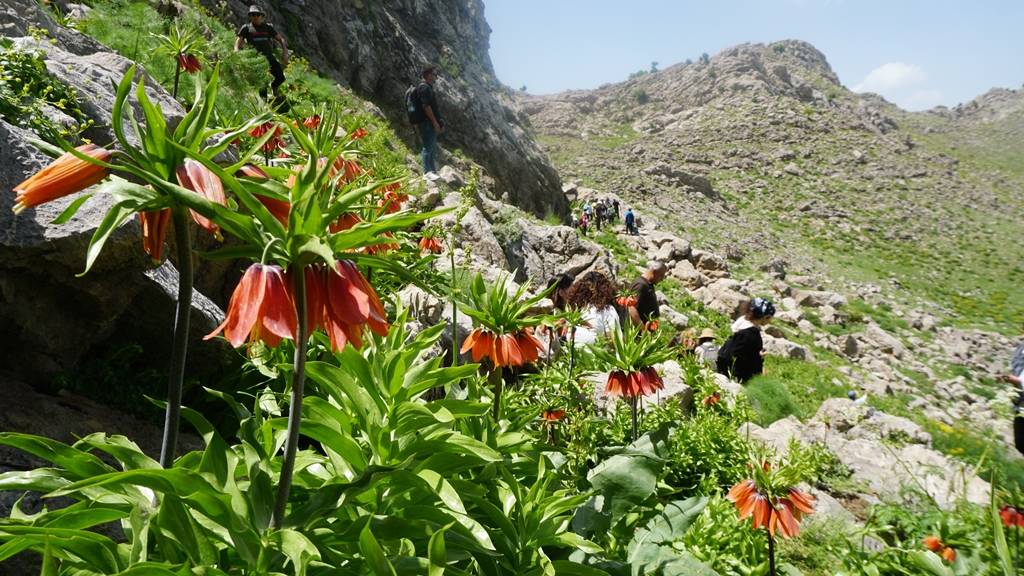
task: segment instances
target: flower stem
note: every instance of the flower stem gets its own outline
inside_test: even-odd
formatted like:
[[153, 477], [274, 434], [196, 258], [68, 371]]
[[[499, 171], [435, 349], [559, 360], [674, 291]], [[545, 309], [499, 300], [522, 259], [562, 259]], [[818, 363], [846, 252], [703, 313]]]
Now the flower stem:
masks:
[[175, 69], [175, 74], [172, 92], [172, 98], [176, 100], [179, 83], [180, 74], [181, 70], [181, 66], [176, 62]]
[[775, 551], [774, 538], [770, 531], [767, 532], [768, 544], [768, 548], [770, 576], [776, 576]]
[[458, 366], [458, 354], [457, 327], [456, 279], [455, 256], [453, 241], [449, 242], [449, 249], [451, 268], [450, 299], [452, 310], [451, 331], [452, 355], [451, 366], [454, 367]]
[[501, 367], [496, 367], [490, 375], [494, 391], [493, 410], [493, 418], [496, 423], [500, 420], [501, 412], [501, 404], [503, 388], [503, 376]]
[[632, 440], [634, 443], [637, 439], [637, 429], [638, 407], [638, 397], [633, 395], [630, 399], [631, 417], [631, 424]]
[[168, 387], [163, 436], [161, 447], [160, 463], [163, 468], [170, 468], [175, 458], [181, 405], [183, 382], [187, 353], [193, 285], [193, 273], [191, 239], [191, 233], [186, 209], [182, 207], [174, 207], [172, 213], [177, 251], [178, 287], [175, 320], [173, 330], [171, 356], [168, 378]]
[[574, 325], [570, 328], [569, 347], [569, 374], [571, 379], [575, 380], [574, 375], [575, 353], [575, 346], [576, 326]]
[[304, 266], [296, 264], [293, 271], [293, 289], [297, 320], [297, 324], [292, 387], [284, 460], [282, 466], [272, 520], [271, 527], [276, 529], [282, 526], [286, 506], [289, 496], [301, 423], [303, 394], [305, 375], [305, 366], [308, 338], [306, 316], [307, 299], [306, 295]]

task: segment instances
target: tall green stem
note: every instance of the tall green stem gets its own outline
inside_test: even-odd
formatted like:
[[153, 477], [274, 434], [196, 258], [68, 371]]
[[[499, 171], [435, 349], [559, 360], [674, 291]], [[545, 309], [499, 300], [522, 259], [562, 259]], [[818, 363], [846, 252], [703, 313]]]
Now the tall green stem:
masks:
[[457, 325], [456, 279], [455, 256], [454, 245], [454, 234], [449, 244], [450, 264], [451, 264], [450, 299], [452, 309], [451, 330], [452, 354], [451, 366], [458, 366], [458, 354]]
[[770, 570], [770, 576], [776, 576], [775, 549], [774, 542], [774, 538], [771, 532], [769, 531], [767, 532], [768, 544], [769, 566]]
[[576, 326], [574, 325], [570, 328], [569, 349], [569, 374], [571, 379], [575, 380], [574, 374], [575, 356], [575, 344]]
[[289, 496], [300, 430], [304, 387], [306, 354], [308, 341], [306, 315], [307, 299], [306, 295], [304, 266], [295, 264], [293, 272], [293, 289], [297, 318], [297, 324], [292, 387], [284, 460], [282, 465], [272, 520], [271, 527], [276, 529], [282, 526], [286, 506]]
[[181, 68], [180, 65], [176, 61], [175, 68], [175, 74], [172, 92], [172, 98], [176, 99], [177, 91], [178, 91]]
[[171, 360], [169, 369], [167, 398], [160, 461], [162, 467], [169, 468], [175, 459], [183, 384], [187, 353], [193, 285], [193, 271], [190, 229], [187, 210], [181, 207], [174, 207], [172, 213], [177, 251], [178, 291], [172, 339]]
[[631, 426], [632, 440], [634, 443], [637, 439], [638, 417], [638, 397], [633, 395], [630, 399], [631, 417]]
[[499, 422], [501, 415], [501, 404], [503, 388], [503, 376], [501, 367], [496, 367], [490, 375], [494, 392], [493, 410], [492, 411], [494, 421]]

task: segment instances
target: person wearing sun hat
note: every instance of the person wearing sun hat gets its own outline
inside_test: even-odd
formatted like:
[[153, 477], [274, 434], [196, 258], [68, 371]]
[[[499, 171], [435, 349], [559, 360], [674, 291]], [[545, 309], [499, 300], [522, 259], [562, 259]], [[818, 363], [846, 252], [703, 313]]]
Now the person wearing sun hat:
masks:
[[[276, 99], [281, 99], [280, 86], [285, 82], [284, 67], [288, 66], [289, 54], [286, 39], [270, 24], [265, 21], [263, 11], [258, 5], [254, 4], [249, 7], [248, 14], [249, 22], [241, 27], [237, 32], [234, 49], [237, 53], [241, 48], [244, 40], [267, 59], [273, 79], [271, 86]], [[274, 51], [274, 44], [278, 44], [281, 49], [281, 62], [276, 57]], [[265, 96], [265, 89], [261, 91], [261, 95]]]
[[717, 336], [714, 330], [710, 328], [704, 328], [698, 337], [698, 344], [693, 351], [696, 357], [705, 363], [713, 367], [716, 366], [717, 362], [719, 347], [715, 341]]

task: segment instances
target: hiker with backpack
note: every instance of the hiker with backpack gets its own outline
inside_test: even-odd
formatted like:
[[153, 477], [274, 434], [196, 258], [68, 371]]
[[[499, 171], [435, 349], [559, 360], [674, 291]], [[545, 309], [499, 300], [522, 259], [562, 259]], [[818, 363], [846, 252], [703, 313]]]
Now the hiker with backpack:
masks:
[[437, 145], [438, 135], [444, 131], [444, 126], [440, 111], [437, 104], [433, 86], [438, 77], [437, 66], [429, 65], [422, 70], [422, 80], [417, 86], [411, 87], [405, 93], [405, 103], [410, 123], [416, 126], [422, 145], [422, 161], [424, 174], [437, 171], [436, 159], [438, 146]]
[[769, 323], [776, 311], [772, 302], [764, 298], [756, 297], [750, 303], [745, 313], [732, 324], [732, 334], [719, 349], [716, 365], [717, 372], [728, 376], [742, 383], [763, 372], [763, 358], [764, 354], [761, 328]]
[[[236, 52], [240, 50], [244, 41], [265, 57], [268, 63], [273, 80], [271, 86], [275, 99], [275, 104], [280, 104], [284, 101], [280, 91], [280, 86], [285, 82], [284, 67], [288, 66], [289, 54], [286, 39], [270, 24], [264, 21], [264, 12], [256, 5], [250, 5], [248, 13], [249, 23], [241, 27], [237, 32], [234, 48]], [[280, 45], [281, 51], [281, 61], [278, 61], [274, 53], [274, 44]], [[266, 87], [260, 89], [261, 97], [266, 98]]]

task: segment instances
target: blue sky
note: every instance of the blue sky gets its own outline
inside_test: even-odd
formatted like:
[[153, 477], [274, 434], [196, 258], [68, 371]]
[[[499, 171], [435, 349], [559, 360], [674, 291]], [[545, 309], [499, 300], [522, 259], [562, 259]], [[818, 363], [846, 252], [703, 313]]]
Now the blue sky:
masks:
[[525, 84], [531, 93], [542, 94], [575, 88], [589, 88], [626, 79], [630, 72], [648, 68], [653, 60], [663, 67], [740, 43], [796, 39], [806, 40], [823, 52], [844, 85], [854, 90], [877, 92], [905, 108], [916, 110], [968, 101], [993, 87], [1021, 88], [1024, 75], [1024, 0], [728, 0], [695, 2], [687, 0], [484, 0], [486, 17], [492, 29], [491, 56], [499, 80], [517, 89]]

